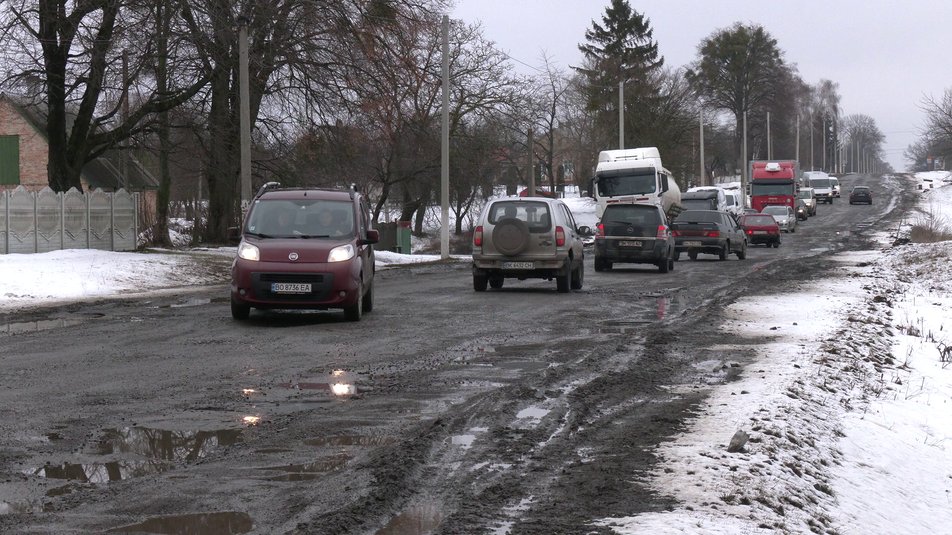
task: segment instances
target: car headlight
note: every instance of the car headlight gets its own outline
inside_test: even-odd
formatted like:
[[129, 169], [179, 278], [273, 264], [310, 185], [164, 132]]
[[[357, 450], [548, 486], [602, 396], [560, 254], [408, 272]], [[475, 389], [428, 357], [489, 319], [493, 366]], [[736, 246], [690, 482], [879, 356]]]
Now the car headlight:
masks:
[[336, 247], [329, 252], [328, 262], [339, 262], [349, 260], [355, 256], [355, 247], [351, 244], [347, 244]]
[[260, 261], [260, 251], [258, 247], [249, 243], [243, 241], [238, 245], [237, 254], [240, 258], [251, 261]]

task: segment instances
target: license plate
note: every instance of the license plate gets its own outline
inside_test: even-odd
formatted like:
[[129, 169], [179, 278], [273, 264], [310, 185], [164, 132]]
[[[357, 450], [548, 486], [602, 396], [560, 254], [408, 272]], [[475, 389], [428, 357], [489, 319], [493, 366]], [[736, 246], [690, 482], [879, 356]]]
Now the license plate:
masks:
[[639, 241], [620, 241], [619, 240], [618, 245], [622, 247], [641, 247], [643, 242]]
[[682, 245], [690, 247], [700, 247], [703, 243], [699, 241], [684, 241]]
[[271, 288], [271, 293], [292, 294], [302, 294], [311, 293], [311, 283], [272, 283]]
[[515, 270], [522, 269], [534, 269], [534, 262], [502, 262], [501, 267], [503, 269], [511, 269]]
[[767, 231], [761, 230], [756, 230], [752, 233], [755, 234], [760, 235], [767, 234]]

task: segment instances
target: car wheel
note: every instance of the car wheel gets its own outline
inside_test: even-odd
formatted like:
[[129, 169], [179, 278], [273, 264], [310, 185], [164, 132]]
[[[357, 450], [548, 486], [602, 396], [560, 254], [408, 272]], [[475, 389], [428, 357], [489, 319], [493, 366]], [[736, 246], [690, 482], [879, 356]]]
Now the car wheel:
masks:
[[674, 258], [669, 258], [668, 263], [669, 267], [669, 271], [673, 271], [675, 268]]
[[697, 260], [698, 255], [697, 251], [689, 251], [688, 254], [689, 258], [693, 261]]
[[743, 244], [743, 246], [740, 250], [736, 252], [736, 255], [739, 260], [743, 260], [746, 258], [747, 246], [746, 240]]
[[476, 292], [482, 292], [486, 291], [488, 282], [488, 278], [485, 274], [473, 272], [473, 287]]
[[248, 319], [250, 312], [251, 307], [249, 305], [242, 303], [236, 301], [234, 297], [232, 297], [231, 302], [231, 310], [232, 318], [239, 321]]
[[570, 281], [572, 274], [571, 265], [569, 259], [560, 271], [560, 272], [556, 277], [557, 291], [561, 293], [567, 293], [570, 289]]
[[722, 261], [727, 259], [729, 250], [729, 243], [728, 243], [724, 245], [718, 253], [718, 258]]
[[357, 292], [357, 297], [354, 304], [349, 306], [344, 307], [344, 313], [346, 321], [357, 322], [362, 318], [363, 312], [363, 284], [359, 282]]
[[579, 263], [577, 269], [573, 271], [571, 282], [571, 289], [576, 290], [582, 289], [584, 280], [584, 260]]
[[789, 232], [794, 233], [796, 232], [796, 226], [792, 227], [791, 231]]
[[374, 302], [374, 285], [372, 281], [363, 296], [362, 301], [363, 301], [362, 306], [364, 314], [373, 310]]
[[775, 241], [777, 242], [773, 242], [772, 246], [774, 247], [772, 248], [779, 248], [780, 244], [780, 241]]
[[673, 255], [673, 261], [679, 261], [680, 259], [680, 251], [675, 251]]
[[671, 263], [669, 259], [665, 258], [658, 262], [657, 265], [660, 273], [668, 273], [671, 267]]
[[594, 260], [594, 268], [596, 272], [601, 272], [605, 270], [605, 267], [603, 259], [596, 257]]
[[501, 289], [504, 284], [504, 278], [500, 277], [496, 277], [489, 279], [489, 286], [494, 289]]

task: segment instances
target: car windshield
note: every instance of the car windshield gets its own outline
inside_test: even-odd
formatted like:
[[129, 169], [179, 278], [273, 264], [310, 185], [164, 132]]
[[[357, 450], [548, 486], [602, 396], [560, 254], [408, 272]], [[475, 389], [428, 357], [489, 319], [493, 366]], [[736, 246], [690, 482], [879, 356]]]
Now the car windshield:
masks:
[[798, 193], [798, 198], [803, 199], [809, 199], [813, 198], [813, 192], [812, 188], [807, 190], [800, 190], [799, 195]]
[[776, 222], [772, 216], [766, 215], [750, 215], [744, 217], [742, 221], [742, 225], [747, 226], [771, 226], [776, 224]]
[[514, 201], [497, 202], [492, 205], [488, 217], [488, 222], [495, 225], [505, 219], [513, 218], [525, 222], [531, 232], [545, 232], [551, 228], [551, 217], [548, 204], [538, 201]]
[[785, 206], [774, 205], [772, 206], [767, 206], [763, 208], [762, 213], [768, 214], [773, 216], [774, 215], [784, 216], [788, 215], [788, 208]]
[[706, 210], [688, 210], [679, 214], [674, 222], [683, 223], [716, 222], [721, 222], [720, 214], [719, 212]]
[[810, 183], [812, 187], [817, 188], [831, 188], [831, 181], [828, 179], [811, 179]]
[[599, 196], [607, 197], [623, 195], [628, 195], [652, 193], [656, 191], [656, 175], [654, 169], [649, 168], [633, 171], [626, 171], [624, 174], [615, 172], [597, 175], [597, 192]]
[[869, 191], [869, 188], [864, 186], [858, 186], [853, 189], [854, 192], [861, 193], [865, 193]]
[[794, 191], [794, 184], [792, 180], [779, 183], [753, 183], [751, 186], [751, 196], [774, 195], [793, 195]]
[[248, 217], [246, 232], [260, 237], [273, 238], [347, 238], [355, 236], [353, 203], [345, 201], [302, 199], [258, 199], [254, 203]]
[[603, 222], [635, 225], [644, 226], [655, 226], [662, 223], [659, 211], [654, 206], [640, 205], [612, 205], [607, 207], [602, 217]]

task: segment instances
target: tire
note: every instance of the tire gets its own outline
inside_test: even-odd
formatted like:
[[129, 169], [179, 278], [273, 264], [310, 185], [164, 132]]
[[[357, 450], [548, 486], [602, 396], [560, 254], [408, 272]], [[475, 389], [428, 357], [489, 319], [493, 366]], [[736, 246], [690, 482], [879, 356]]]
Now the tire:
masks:
[[372, 311], [374, 306], [374, 285], [372, 281], [364, 294], [362, 300], [362, 304], [363, 312], [367, 313]]
[[673, 261], [677, 262], [678, 261], [680, 260], [680, 251], [675, 251], [673, 255]]
[[527, 224], [521, 220], [513, 218], [510, 218], [499, 221], [492, 230], [492, 241], [493, 245], [498, 252], [507, 256], [514, 256], [519, 254], [528, 248], [529, 244], [530, 236]]
[[494, 289], [500, 289], [503, 287], [504, 283], [504, 278], [500, 277], [496, 278], [491, 278], [488, 282], [490, 287]]
[[688, 254], [689, 258], [693, 261], [697, 260], [698, 255], [697, 251], [689, 251]]
[[780, 242], [778, 241], [774, 242], [772, 243], [773, 248], [779, 248], [780, 244]]
[[238, 302], [232, 296], [231, 303], [231, 314], [233, 319], [240, 321], [247, 320], [250, 314], [250, 305]]
[[488, 281], [488, 277], [484, 274], [473, 272], [473, 287], [476, 292], [485, 292], [487, 288]]
[[723, 261], [727, 259], [729, 253], [730, 245], [729, 243], [726, 243], [721, 249], [718, 253], [718, 257], [720, 261]]
[[746, 240], [743, 244], [743, 246], [740, 250], [735, 253], [738, 259], [742, 260], [746, 259], [747, 248], [747, 244]]
[[557, 292], [562, 293], [568, 293], [570, 290], [570, 281], [572, 273], [570, 261], [567, 260], [560, 273], [556, 277]]
[[791, 231], [789, 232], [794, 233], [796, 232], [796, 226], [792, 227]]
[[358, 296], [355, 303], [352, 305], [344, 307], [344, 313], [346, 321], [357, 322], [361, 320], [363, 313], [363, 301], [364, 291], [363, 282], [359, 283], [357, 292]]
[[571, 280], [570, 286], [572, 290], [581, 290], [583, 286], [584, 280], [584, 258], [579, 264], [576, 270], [574, 270], [572, 275]]
[[657, 264], [660, 273], [668, 273], [670, 270], [673, 263], [670, 259], [664, 258]]
[[603, 259], [596, 257], [594, 260], [594, 268], [596, 272], [601, 272], [606, 270]]

